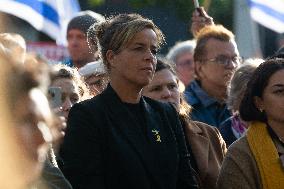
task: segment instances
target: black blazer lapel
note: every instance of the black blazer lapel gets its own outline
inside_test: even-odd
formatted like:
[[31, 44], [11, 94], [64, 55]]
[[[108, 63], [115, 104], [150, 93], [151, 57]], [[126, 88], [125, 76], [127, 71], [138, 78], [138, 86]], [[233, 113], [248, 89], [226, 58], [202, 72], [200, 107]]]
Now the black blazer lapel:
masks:
[[148, 169], [152, 172], [154, 177], [162, 188], [172, 188], [169, 186], [165, 186], [164, 180], [169, 179], [173, 179], [176, 175], [176, 171], [178, 168], [178, 158], [177, 145], [176, 145], [173, 131], [171, 128], [171, 122], [165, 118], [166, 116], [161, 108], [159, 108], [159, 112], [150, 106], [150, 105], [142, 96], [142, 102], [144, 109], [144, 111], [148, 133], [149, 142], [153, 144], [148, 146], [151, 150], [153, 160], [150, 162], [148, 162]]
[[146, 120], [147, 127], [150, 131], [148, 132], [149, 134], [150, 141], [157, 145], [153, 145], [153, 153], [155, 153], [156, 160], [156, 164], [162, 166], [158, 168], [163, 170], [163, 172], [171, 172], [176, 169], [176, 167], [177, 163], [172, 163], [173, 164], [165, 163], [163, 165], [162, 161], [165, 159], [173, 159], [177, 162], [177, 146], [174, 145], [173, 141], [175, 141], [174, 134], [173, 130], [171, 129], [170, 122], [161, 117], [161, 112], [159, 112], [155, 111], [142, 97], [142, 103], [145, 105], [142, 107], [145, 107], [144, 111]]
[[137, 124], [137, 120], [131, 116], [127, 109], [123, 105], [123, 103], [113, 89], [109, 85], [102, 95], [103, 99], [104, 99], [106, 111], [109, 112], [110, 117], [113, 121], [114, 127], [118, 127], [121, 135], [123, 135], [131, 146], [133, 147], [133, 150], [137, 152], [137, 154], [144, 166], [149, 175], [149, 179], [152, 180], [154, 185], [160, 185], [156, 178], [159, 173], [159, 168], [155, 160], [155, 154], [153, 154], [153, 149], [149, 148], [149, 142], [141, 131], [142, 130], [136, 129], [140, 126]]

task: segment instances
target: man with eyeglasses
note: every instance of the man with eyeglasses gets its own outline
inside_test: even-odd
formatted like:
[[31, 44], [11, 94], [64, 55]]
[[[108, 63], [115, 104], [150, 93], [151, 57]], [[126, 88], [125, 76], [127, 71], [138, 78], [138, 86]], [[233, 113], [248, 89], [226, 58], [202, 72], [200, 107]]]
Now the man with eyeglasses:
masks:
[[240, 64], [240, 59], [239, 54], [233, 33], [222, 26], [213, 24], [208, 26], [203, 27], [196, 35], [197, 43], [194, 53], [194, 59], [196, 79], [187, 87], [185, 93], [187, 101], [192, 107], [191, 118], [195, 120], [203, 122], [218, 128], [221, 123], [222, 122], [231, 116], [231, 114], [227, 107], [225, 102], [227, 97], [226, 93], [227, 89], [227, 85], [238, 64]]

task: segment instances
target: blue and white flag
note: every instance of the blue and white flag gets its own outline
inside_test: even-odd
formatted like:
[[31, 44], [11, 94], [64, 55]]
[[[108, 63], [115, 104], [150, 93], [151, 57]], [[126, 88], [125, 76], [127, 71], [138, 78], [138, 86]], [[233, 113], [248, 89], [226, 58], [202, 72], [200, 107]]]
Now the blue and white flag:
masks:
[[250, 10], [252, 18], [257, 22], [272, 30], [273, 30], [279, 33], [283, 33], [284, 31], [284, 0], [249, 0]]
[[64, 45], [66, 41], [66, 28], [69, 21], [76, 13], [80, 11], [80, 7], [77, 0], [1, 0], [0, 4], [0, 11], [11, 14], [24, 20], [29, 23], [38, 30], [45, 33], [55, 40], [56, 40], [57, 44]]

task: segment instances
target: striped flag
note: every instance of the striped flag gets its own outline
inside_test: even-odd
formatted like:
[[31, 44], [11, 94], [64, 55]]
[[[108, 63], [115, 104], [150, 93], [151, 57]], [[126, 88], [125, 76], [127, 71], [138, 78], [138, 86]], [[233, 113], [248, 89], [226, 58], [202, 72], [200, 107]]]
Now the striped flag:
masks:
[[57, 44], [62, 45], [66, 44], [66, 28], [69, 21], [76, 13], [80, 11], [80, 7], [77, 0], [0, 0], [0, 11], [16, 16], [26, 21], [32, 25], [36, 29], [45, 33], [55, 40], [56, 40]]
[[284, 31], [284, 0], [249, 0], [250, 10], [252, 18], [257, 22], [272, 30], [273, 30], [279, 33], [283, 33]]

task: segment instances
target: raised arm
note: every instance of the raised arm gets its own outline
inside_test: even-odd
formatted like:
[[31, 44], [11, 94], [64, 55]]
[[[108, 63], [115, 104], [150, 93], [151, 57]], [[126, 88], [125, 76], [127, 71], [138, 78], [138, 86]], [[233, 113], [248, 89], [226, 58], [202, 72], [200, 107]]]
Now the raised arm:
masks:
[[205, 11], [203, 7], [201, 7], [196, 9], [195, 9], [193, 13], [192, 12], [192, 17], [191, 19], [192, 21], [190, 30], [192, 33], [195, 38], [197, 34], [204, 26], [210, 25], [213, 25], [214, 23], [213, 18], [208, 15], [206, 11]]

